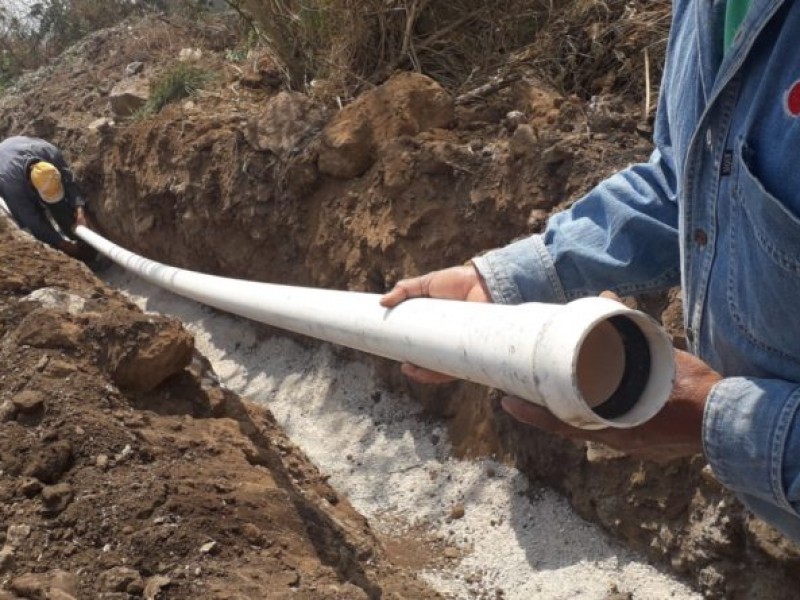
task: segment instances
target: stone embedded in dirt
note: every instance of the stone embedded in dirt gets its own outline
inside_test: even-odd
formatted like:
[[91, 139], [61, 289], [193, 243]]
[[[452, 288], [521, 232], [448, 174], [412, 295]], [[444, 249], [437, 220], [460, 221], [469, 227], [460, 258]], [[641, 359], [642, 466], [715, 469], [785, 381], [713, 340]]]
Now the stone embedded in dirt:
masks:
[[77, 600], [76, 597], [62, 590], [54, 589], [48, 592], [46, 596], [46, 600]]
[[72, 501], [74, 497], [74, 493], [72, 487], [66, 483], [61, 483], [51, 486], [46, 486], [42, 491], [41, 496], [43, 504], [43, 513], [49, 516], [56, 516], [65, 510]]
[[219, 547], [216, 541], [212, 541], [202, 545], [200, 548], [200, 554], [215, 554], [219, 551]]
[[14, 548], [10, 545], [5, 545], [0, 551], [0, 574], [2, 574], [11, 571], [14, 565]]
[[117, 118], [123, 118], [130, 117], [147, 103], [150, 95], [150, 86], [148, 80], [139, 78], [133, 78], [124, 80], [113, 87], [109, 95], [109, 100], [112, 113]]
[[520, 124], [514, 131], [509, 141], [509, 149], [515, 158], [531, 157], [535, 153], [537, 145], [537, 140], [535, 132], [532, 126], [528, 124]]
[[457, 547], [449, 546], [443, 550], [443, 557], [450, 559], [457, 559], [461, 554]]
[[115, 124], [114, 120], [106, 117], [103, 117], [95, 120], [91, 123], [87, 127], [90, 132], [104, 134], [110, 132], [113, 128]]
[[133, 348], [123, 331], [120, 339], [110, 343], [117, 347], [109, 353], [113, 355], [109, 364], [115, 383], [124, 389], [147, 392], [153, 390], [167, 378], [180, 372], [190, 363], [194, 347], [194, 339], [176, 319], [154, 319], [143, 327], [141, 323], [132, 325], [131, 335], [135, 333], [136, 337]]
[[509, 132], [513, 132], [521, 125], [527, 123], [527, 116], [523, 112], [518, 110], [514, 110], [507, 113], [503, 121], [503, 124]]
[[37, 348], [59, 349], [66, 350], [75, 350], [79, 348], [82, 328], [72, 320], [71, 314], [61, 311], [42, 308], [33, 311], [24, 318], [15, 332], [16, 342], [20, 345], [27, 345]]
[[[59, 570], [55, 570], [48, 573], [29, 573], [12, 579], [10, 586], [11, 590], [23, 597], [32, 600], [49, 600], [55, 597], [63, 598], [76, 597], [79, 583], [78, 579], [75, 575]], [[61, 592], [60, 596], [54, 596], [57, 592]]]
[[47, 484], [54, 484], [66, 470], [70, 467], [72, 459], [72, 445], [67, 441], [60, 441], [39, 448], [33, 452], [23, 471], [23, 475], [30, 477], [34, 477], [40, 481]]
[[154, 576], [147, 580], [143, 594], [145, 600], [157, 600], [158, 597], [163, 588], [168, 587], [171, 583], [171, 579], [164, 576]]
[[43, 487], [42, 483], [38, 479], [31, 477], [23, 478], [19, 484], [18, 489], [19, 493], [28, 498], [32, 498], [39, 494]]
[[4, 400], [0, 405], [0, 423], [10, 422], [15, 419], [17, 410], [14, 404], [11, 400]]
[[131, 77], [138, 74], [142, 71], [144, 67], [144, 63], [141, 61], [135, 61], [128, 64], [125, 68], [124, 73], [126, 77]]
[[26, 391], [19, 392], [12, 400], [13, 403], [18, 412], [27, 415], [31, 415], [39, 413], [43, 411], [45, 407], [45, 397], [43, 393], [39, 391]]
[[49, 362], [46, 368], [46, 374], [55, 378], [65, 378], [78, 371], [78, 366], [63, 360], [54, 359]]
[[104, 470], [108, 467], [109, 463], [109, 457], [104, 454], [99, 454], [95, 459], [95, 465], [100, 469]]
[[18, 546], [30, 536], [31, 530], [31, 526], [24, 524], [19, 524], [15, 525], [10, 525], [6, 532], [6, 542], [12, 546]]
[[287, 158], [303, 146], [303, 142], [313, 137], [323, 125], [327, 116], [326, 111], [306, 95], [295, 92], [282, 91], [267, 102], [258, 118], [249, 120], [244, 133], [247, 141], [255, 150], [271, 152], [277, 156]]
[[454, 119], [455, 107], [452, 97], [435, 81], [423, 75], [415, 73], [403, 73], [395, 76], [379, 87], [363, 94], [337, 114], [323, 130], [317, 164], [322, 173], [341, 179], [353, 179], [365, 173], [375, 162], [377, 148], [401, 136], [414, 136], [433, 129], [450, 127]]
[[110, 592], [125, 592], [133, 594], [137, 590], [140, 595], [144, 589], [144, 582], [139, 572], [133, 569], [125, 567], [114, 567], [100, 575], [100, 587], [104, 590]]
[[44, 308], [65, 311], [72, 315], [77, 315], [83, 312], [86, 303], [86, 299], [76, 294], [70, 293], [58, 288], [52, 287], [38, 289], [20, 300], [24, 302], [37, 302]]
[[465, 507], [463, 503], [456, 503], [451, 507], [450, 516], [451, 519], [456, 520], [463, 518], [465, 515]]

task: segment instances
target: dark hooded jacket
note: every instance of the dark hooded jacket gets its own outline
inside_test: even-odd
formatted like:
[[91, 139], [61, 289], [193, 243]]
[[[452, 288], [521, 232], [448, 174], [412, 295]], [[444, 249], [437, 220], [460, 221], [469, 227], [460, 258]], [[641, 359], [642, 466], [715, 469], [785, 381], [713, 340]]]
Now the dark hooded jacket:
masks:
[[63, 239], [47, 218], [47, 206], [41, 199], [29, 179], [28, 173], [33, 164], [40, 161], [50, 162], [60, 170], [65, 194], [63, 202], [73, 209], [84, 205], [85, 201], [60, 150], [47, 141], [36, 138], [16, 136], [0, 142], [0, 197], [4, 200], [17, 224], [22, 228], [27, 230], [38, 239], [53, 246], [57, 246]]

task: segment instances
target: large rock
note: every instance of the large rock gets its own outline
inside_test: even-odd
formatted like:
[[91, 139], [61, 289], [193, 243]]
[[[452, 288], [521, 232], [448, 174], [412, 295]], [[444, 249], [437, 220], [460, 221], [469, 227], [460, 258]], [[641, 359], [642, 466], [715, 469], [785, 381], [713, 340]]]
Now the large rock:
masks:
[[109, 97], [111, 109], [115, 118], [123, 118], [130, 117], [146, 104], [150, 95], [150, 89], [149, 82], [145, 79], [138, 78], [134, 79], [126, 79], [115, 85], [110, 92]]
[[[190, 363], [194, 348], [194, 339], [181, 325], [178, 321], [169, 319], [160, 319], [146, 323], [138, 322], [118, 338], [109, 342], [112, 348], [109, 354], [112, 358], [109, 365], [115, 383], [123, 389], [138, 391], [149, 391], [155, 388], [167, 378], [182, 371]], [[135, 343], [130, 344], [130, 333], [135, 333], [136, 338]]]
[[414, 136], [432, 129], [450, 127], [454, 118], [454, 100], [439, 84], [426, 76], [414, 73], [404, 73], [395, 76], [380, 87], [363, 94], [355, 101], [340, 111], [331, 121], [323, 132], [318, 160], [319, 169], [323, 173], [337, 178], [350, 179], [360, 176], [370, 168], [374, 161], [378, 150], [385, 144], [401, 136]]
[[325, 117], [325, 110], [304, 94], [283, 91], [268, 101], [263, 111], [259, 117], [248, 122], [246, 138], [250, 145], [260, 151], [269, 151], [280, 156], [287, 156], [298, 150], [320, 130]]

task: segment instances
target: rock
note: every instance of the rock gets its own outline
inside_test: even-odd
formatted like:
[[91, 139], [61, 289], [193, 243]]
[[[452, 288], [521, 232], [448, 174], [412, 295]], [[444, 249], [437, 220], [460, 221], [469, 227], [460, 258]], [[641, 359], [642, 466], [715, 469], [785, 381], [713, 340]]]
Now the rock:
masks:
[[43, 512], [48, 516], [56, 516], [65, 510], [72, 501], [74, 496], [72, 488], [68, 483], [61, 483], [51, 486], [45, 487], [42, 491]]
[[527, 224], [530, 229], [537, 232], [543, 229], [547, 222], [549, 215], [547, 211], [542, 209], [533, 209], [528, 217]]
[[323, 139], [324, 146], [318, 157], [318, 167], [321, 173], [342, 179], [353, 179], [362, 175], [372, 166], [374, 159], [374, 143], [370, 126], [366, 121], [350, 122], [341, 120], [327, 127]]
[[109, 96], [109, 100], [112, 113], [115, 118], [126, 118], [131, 116], [144, 106], [147, 102], [150, 96], [150, 86], [147, 80], [137, 78], [124, 80], [116, 85], [111, 90]]
[[337, 114], [323, 131], [318, 158], [320, 172], [337, 178], [350, 179], [360, 176], [373, 164], [379, 147], [403, 136], [414, 136], [432, 129], [449, 127], [453, 123], [455, 111], [453, 99], [439, 84], [426, 76], [414, 73], [404, 73], [395, 76], [381, 86], [363, 94]]
[[7, 545], [0, 550], [0, 574], [10, 572], [14, 565], [14, 547]]
[[15, 419], [17, 410], [12, 401], [10, 400], [6, 400], [0, 404], [0, 423], [3, 423], [11, 421]]
[[322, 126], [327, 115], [326, 111], [304, 94], [282, 91], [268, 101], [263, 111], [258, 118], [248, 121], [244, 133], [247, 141], [255, 150], [271, 152], [279, 156], [287, 156], [303, 147], [304, 143], [313, 138]]
[[77, 600], [76, 597], [62, 590], [54, 589], [48, 592], [46, 596], [46, 600]]
[[509, 132], [513, 132], [521, 125], [527, 123], [527, 116], [523, 112], [516, 110], [506, 113], [503, 123]]
[[78, 580], [75, 575], [59, 570], [48, 573], [30, 573], [13, 579], [10, 584], [11, 590], [23, 597], [33, 600], [66, 600], [73, 599], [77, 596]]
[[156, 600], [161, 590], [171, 584], [170, 578], [163, 576], [155, 576], [148, 579], [143, 592], [145, 600]]
[[534, 153], [537, 142], [534, 130], [532, 126], [527, 124], [522, 124], [516, 128], [509, 141], [509, 149], [512, 155], [516, 158], [529, 157]]
[[114, 120], [106, 117], [102, 117], [95, 120], [87, 126], [90, 132], [97, 133], [106, 133], [112, 130], [115, 124]]
[[463, 518], [465, 515], [465, 508], [463, 503], [456, 503], [451, 507], [450, 518], [456, 520]]
[[98, 468], [104, 470], [108, 467], [109, 461], [109, 457], [104, 454], [99, 454], [95, 459], [95, 463]]
[[45, 405], [45, 397], [43, 393], [39, 391], [22, 391], [13, 398], [12, 401], [18, 413], [29, 415], [37, 414], [44, 411]]
[[19, 524], [17, 525], [10, 525], [7, 530], [6, 535], [6, 543], [14, 547], [17, 547], [29, 537], [31, 532], [31, 526], [24, 524]]
[[138, 571], [125, 567], [115, 567], [101, 574], [99, 579], [101, 588], [105, 591], [112, 592], [125, 592], [132, 593], [130, 589], [139, 590], [139, 593], [144, 590], [144, 583], [142, 578]]
[[219, 550], [217, 542], [211, 541], [201, 546], [200, 551], [201, 554], [216, 554]]
[[22, 474], [29, 477], [34, 477], [43, 483], [50, 484], [57, 482], [60, 477], [70, 466], [72, 459], [72, 446], [67, 440], [50, 444], [38, 449], [30, 458]]
[[22, 320], [15, 333], [17, 345], [30, 345], [35, 348], [49, 348], [72, 351], [79, 348], [82, 331], [81, 327], [70, 319], [68, 313], [58, 310], [41, 308], [31, 312]]
[[39, 494], [43, 487], [42, 483], [35, 478], [31, 477], [21, 479], [18, 489], [21, 494], [28, 498], [32, 498]]
[[129, 63], [126, 67], [124, 72], [126, 77], [131, 77], [141, 72], [144, 67], [144, 63], [140, 61], [136, 61]]
[[445, 558], [454, 559], [458, 558], [460, 555], [460, 551], [455, 547], [449, 546], [444, 549], [443, 554]]
[[67, 594], [77, 597], [79, 585], [79, 581], [77, 576], [68, 572], [60, 570], [57, 570], [50, 573], [51, 580], [50, 582], [51, 590], [58, 590]]
[[194, 347], [194, 338], [175, 320], [165, 320], [156, 323], [154, 327], [143, 328], [139, 333], [136, 347], [119, 358], [115, 368], [112, 364], [114, 382], [122, 388], [134, 391], [151, 391], [167, 378], [180, 372], [190, 363]]
[[47, 374], [52, 377], [62, 379], [67, 377], [78, 371], [78, 367], [71, 363], [61, 360], [51, 360], [48, 365], [47, 370]]
[[184, 48], [179, 51], [178, 59], [182, 62], [192, 62], [200, 60], [202, 57], [202, 51], [197, 48]]
[[47, 574], [36, 574], [30, 573], [13, 579], [10, 584], [11, 590], [20, 595], [26, 598], [37, 599], [43, 599], [49, 583]]

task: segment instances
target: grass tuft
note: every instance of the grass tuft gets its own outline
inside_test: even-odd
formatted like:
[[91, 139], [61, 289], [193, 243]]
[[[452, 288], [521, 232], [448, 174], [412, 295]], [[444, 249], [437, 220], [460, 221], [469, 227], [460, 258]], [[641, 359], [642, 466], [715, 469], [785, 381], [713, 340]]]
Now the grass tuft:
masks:
[[164, 107], [171, 103], [191, 96], [204, 87], [211, 77], [209, 73], [195, 66], [186, 64], [179, 64], [160, 75], [153, 83], [149, 100], [136, 116], [142, 118], [159, 113]]

